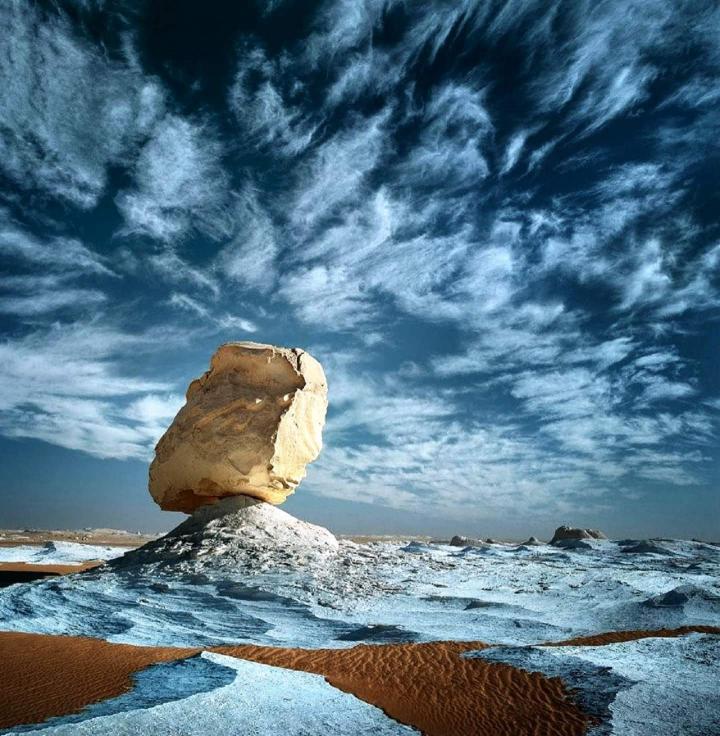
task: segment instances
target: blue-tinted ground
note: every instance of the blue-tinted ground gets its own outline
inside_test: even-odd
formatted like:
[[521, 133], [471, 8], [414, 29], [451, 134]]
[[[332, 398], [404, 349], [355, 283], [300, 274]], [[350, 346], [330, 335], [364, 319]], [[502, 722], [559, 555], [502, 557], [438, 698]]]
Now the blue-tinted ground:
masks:
[[[342, 541], [337, 551], [279, 544], [256, 548], [249, 545], [247, 531], [234, 539], [226, 527], [221, 534], [161, 539], [102, 568], [77, 575], [10, 587], [0, 592], [0, 629], [89, 636], [138, 645], [205, 646], [238, 643], [317, 648], [439, 640], [479, 640], [497, 645], [477, 655], [565, 679], [585, 710], [603, 719], [597, 734], [710, 734], [717, 721], [720, 637], [708, 633], [673, 640], [653, 639], [597, 647], [537, 648], [539, 644], [607, 631], [720, 625], [720, 547], [702, 543], [671, 540], [590, 541], [578, 548], [494, 544], [463, 548], [427, 543], [358, 545]], [[199, 720], [191, 727], [211, 733], [248, 723], [238, 691], [260, 666], [213, 657], [160, 666], [140, 675], [134, 692], [47, 727], [49, 733], [62, 733], [81, 723], [88, 733], [122, 733], [156, 715], [168, 733], [192, 711]], [[270, 674], [295, 692], [309, 683], [315, 688], [305, 711], [312, 723], [336, 703], [325, 684], [295, 681], [296, 673]], [[396, 726], [374, 710], [353, 709], [342, 723], [326, 722], [349, 734]], [[280, 718], [275, 693], [255, 687], [261, 724]], [[313, 733], [334, 733], [328, 724]], [[283, 512], [270, 508], [273, 520]]]

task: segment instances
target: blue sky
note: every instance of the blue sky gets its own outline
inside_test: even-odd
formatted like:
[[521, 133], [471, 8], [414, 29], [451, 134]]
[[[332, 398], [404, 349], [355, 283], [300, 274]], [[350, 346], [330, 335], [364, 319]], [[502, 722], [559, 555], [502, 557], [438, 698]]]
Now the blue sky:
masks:
[[603, 527], [617, 535], [719, 536], [720, 159], [720, 11], [714, 2], [670, 0], [450, 2], [331, 0], [327, 2], [7, 2], [0, 7], [0, 267], [0, 440], [3, 525], [170, 527], [178, 517], [156, 510], [145, 488], [153, 445], [179, 408], [188, 380], [202, 372], [218, 343], [245, 339], [304, 347], [321, 360], [329, 377], [331, 405], [323, 453], [286, 509], [340, 531], [543, 535], [562, 522]]

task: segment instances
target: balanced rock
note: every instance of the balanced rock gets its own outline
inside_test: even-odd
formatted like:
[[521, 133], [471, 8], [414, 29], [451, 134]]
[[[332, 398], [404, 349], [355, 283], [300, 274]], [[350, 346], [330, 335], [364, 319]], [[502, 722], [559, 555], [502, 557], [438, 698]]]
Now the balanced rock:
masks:
[[322, 447], [322, 432], [327, 406], [327, 383], [321, 364], [305, 351], [249, 342], [223, 344], [212, 357], [209, 371], [191, 382], [186, 393], [186, 402], [156, 446], [156, 455], [150, 467], [149, 490], [155, 501], [165, 510], [192, 513], [195, 509], [229, 496], [242, 495], [277, 504], [293, 493], [306, 474], [306, 465], [317, 457]]
[[577, 540], [594, 539], [599, 540], [608, 538], [601, 531], [593, 529], [576, 528], [563, 525], [557, 528], [550, 543], [554, 545], [565, 540]]

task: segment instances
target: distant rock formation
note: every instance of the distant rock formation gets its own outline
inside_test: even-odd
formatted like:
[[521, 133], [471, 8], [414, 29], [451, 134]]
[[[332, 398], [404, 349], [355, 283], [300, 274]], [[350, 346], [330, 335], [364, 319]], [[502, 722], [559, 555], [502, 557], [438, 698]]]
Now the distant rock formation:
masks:
[[530, 536], [528, 540], [522, 543], [525, 546], [541, 546], [543, 543], [534, 536]]
[[[623, 553], [650, 554], [673, 555], [674, 553], [664, 547], [649, 540], [640, 540], [642, 541], [631, 542], [630, 544], [620, 545]], [[623, 540], [627, 542], [628, 540]]]
[[450, 541], [450, 546], [463, 547], [488, 547], [487, 543], [480, 539], [467, 537], [460, 535], [454, 535]]
[[550, 544], [556, 545], [567, 540], [582, 540], [591, 539], [602, 540], [607, 539], [606, 535], [599, 530], [591, 529], [576, 528], [563, 525], [556, 529]]
[[553, 546], [563, 549], [580, 550], [591, 550], [592, 546], [587, 542], [580, 539], [575, 539], [571, 538], [569, 539], [561, 539], [553, 543]]
[[659, 595], [653, 596], [643, 601], [643, 605], [653, 607], [682, 607], [691, 602], [705, 606], [709, 604], [716, 608], [720, 603], [720, 596], [709, 590], [700, 586], [689, 584], [684, 584]]
[[318, 456], [322, 445], [322, 432], [327, 406], [327, 383], [321, 364], [305, 351], [249, 342], [223, 344], [212, 357], [209, 371], [189, 384], [185, 403], [156, 447], [156, 455], [150, 467], [148, 490], [163, 510], [189, 512], [229, 496], [243, 495], [275, 504], [282, 503], [296, 488], [305, 475], [306, 465]]

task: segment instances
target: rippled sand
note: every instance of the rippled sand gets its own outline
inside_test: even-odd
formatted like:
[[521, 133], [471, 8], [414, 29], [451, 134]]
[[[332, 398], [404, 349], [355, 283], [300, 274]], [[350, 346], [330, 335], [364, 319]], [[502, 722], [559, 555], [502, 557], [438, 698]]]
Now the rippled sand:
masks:
[[[563, 681], [501, 663], [462, 657], [464, 653], [486, 649], [490, 645], [480, 642], [436, 642], [416, 644], [359, 645], [349, 649], [325, 649], [313, 650], [245, 645], [212, 648], [208, 651], [278, 667], [322, 675], [330, 685], [382, 709], [390, 717], [432, 736], [482, 733], [491, 736], [583, 734], [597, 719], [582, 710]], [[0, 632], [0, 728], [40, 722], [48, 718], [78, 712], [89, 704], [111, 698], [131, 689], [135, 673], [154, 664], [196, 656], [201, 648], [145, 647], [117, 644], [90, 638], [7, 632]], [[596, 646], [651, 637], [677, 637], [696, 631], [720, 635], [720, 628], [706, 626], [657, 631], [609, 632], [577, 640], [558, 642], [555, 646], [589, 645]]]

